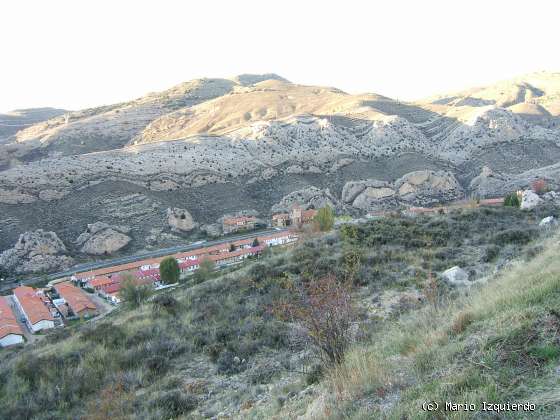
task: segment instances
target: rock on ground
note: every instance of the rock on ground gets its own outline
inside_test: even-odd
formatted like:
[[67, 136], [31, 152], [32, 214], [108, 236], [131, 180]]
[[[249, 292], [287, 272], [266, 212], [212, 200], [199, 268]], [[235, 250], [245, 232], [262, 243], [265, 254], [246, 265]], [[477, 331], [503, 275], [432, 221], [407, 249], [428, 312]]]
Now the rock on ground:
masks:
[[287, 211], [296, 203], [307, 208], [313, 207], [317, 209], [328, 205], [332, 208], [338, 208], [339, 203], [335, 196], [330, 191], [328, 188], [323, 190], [313, 186], [312, 186], [293, 192], [283, 197], [280, 202], [272, 207], [272, 212]]
[[77, 238], [76, 242], [81, 248], [81, 252], [84, 253], [94, 255], [109, 255], [125, 247], [131, 240], [131, 238], [123, 232], [126, 228], [111, 226], [102, 222], [97, 222], [92, 224], [88, 224], [87, 230]]
[[557, 220], [553, 217], [555, 216], [550, 216], [543, 218], [539, 223], [539, 227], [549, 228], [554, 226], [558, 224]]
[[73, 259], [66, 255], [67, 250], [64, 244], [58, 237], [55, 232], [48, 232], [40, 229], [33, 232], [26, 232], [20, 235], [18, 240], [14, 247], [3, 252], [0, 256], [0, 265], [7, 270], [17, 274], [36, 273], [52, 271], [67, 268], [73, 263]]
[[394, 207], [400, 204], [408, 204], [425, 205], [457, 199], [464, 196], [463, 190], [453, 174], [443, 171], [422, 170], [408, 173], [393, 183], [372, 179], [361, 181], [353, 181], [345, 184], [342, 191], [342, 201], [362, 210], [371, 210]]
[[192, 230], [198, 226], [194, 221], [192, 216], [187, 210], [179, 208], [167, 208], [167, 221], [169, 225], [173, 231], [178, 231], [187, 232]]
[[539, 205], [542, 201], [542, 200], [537, 194], [530, 190], [524, 190], [522, 194], [522, 198], [520, 208], [524, 210], [530, 210], [534, 208]]
[[451, 285], [456, 286], [464, 286], [469, 284], [468, 277], [468, 273], [458, 266], [454, 266], [444, 271], [441, 276], [445, 281]]

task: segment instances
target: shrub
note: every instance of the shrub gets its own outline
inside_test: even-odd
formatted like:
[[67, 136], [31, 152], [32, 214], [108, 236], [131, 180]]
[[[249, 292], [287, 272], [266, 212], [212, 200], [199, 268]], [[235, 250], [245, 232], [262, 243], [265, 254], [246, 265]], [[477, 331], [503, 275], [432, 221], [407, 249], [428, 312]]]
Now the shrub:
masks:
[[124, 344], [127, 336], [121, 326], [110, 324], [112, 323], [104, 322], [85, 329], [82, 333], [82, 339], [93, 344], [102, 344], [109, 348], [122, 347]]
[[305, 379], [307, 386], [318, 383], [322, 378], [324, 373], [323, 370], [323, 366], [319, 364], [315, 364], [306, 375]]
[[473, 314], [470, 312], [460, 312], [454, 320], [451, 328], [451, 332], [455, 335], [457, 335], [465, 331], [465, 330], [473, 321]]
[[519, 197], [517, 193], [514, 192], [509, 194], [504, 198], [504, 206], [509, 207], [520, 207], [520, 201]]
[[156, 313], [168, 313], [166, 314], [176, 315], [180, 307], [180, 303], [174, 297], [167, 294], [161, 294], [154, 297], [152, 304]]
[[338, 282], [334, 276], [329, 276], [314, 280], [305, 285], [301, 285], [289, 302], [279, 302], [273, 310], [279, 317], [299, 323], [304, 330], [307, 338], [313, 346], [319, 359], [326, 365], [338, 364], [342, 362], [344, 354], [350, 343], [350, 325], [356, 318], [356, 314], [352, 305], [349, 283], [342, 284]]
[[211, 275], [214, 270], [215, 266], [214, 262], [208, 258], [203, 258], [200, 263], [199, 267], [195, 272], [193, 276], [193, 281], [196, 283], [200, 283], [207, 280]]
[[524, 245], [531, 241], [532, 237], [531, 230], [527, 230], [515, 229], [510, 229], [499, 232], [493, 236], [493, 242], [498, 245], [504, 245], [510, 243]]
[[177, 390], [162, 392], [154, 398], [152, 404], [161, 409], [165, 412], [166, 418], [173, 418], [187, 414], [196, 408], [198, 404], [196, 397], [187, 393], [184, 393]]
[[119, 292], [120, 297], [125, 301], [127, 305], [134, 308], [139, 306], [149, 298], [153, 293], [153, 288], [149, 285], [138, 285], [131, 275], [127, 275], [124, 280], [121, 288]]
[[326, 232], [331, 230], [334, 224], [334, 214], [331, 208], [328, 205], [319, 209], [314, 219], [318, 229], [323, 232]]

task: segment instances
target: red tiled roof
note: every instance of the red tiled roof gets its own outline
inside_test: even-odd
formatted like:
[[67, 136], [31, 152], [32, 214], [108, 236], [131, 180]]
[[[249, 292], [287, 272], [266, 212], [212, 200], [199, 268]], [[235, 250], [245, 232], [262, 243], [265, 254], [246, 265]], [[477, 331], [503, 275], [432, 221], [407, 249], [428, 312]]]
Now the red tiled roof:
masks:
[[105, 276], [99, 276], [88, 282], [89, 286], [90, 286], [94, 288], [100, 287], [104, 285], [110, 284], [115, 282], [116, 281], [112, 279]]
[[[96, 277], [103, 276], [107, 274], [118, 273], [137, 270], [144, 265], [150, 265], [161, 262], [165, 257], [159, 257], [130, 263], [76, 274], [76, 278]], [[255, 239], [251, 238], [230, 242], [226, 242], [209, 247], [201, 248], [185, 252], [174, 254], [172, 256], [178, 259], [187, 258], [192, 256], [199, 257], [216, 253], [229, 253], [231, 243], [237, 247], [245, 245], [251, 245]], [[298, 238], [293, 232], [284, 231], [258, 237], [258, 242], [284, 237], [289, 237]], [[306, 212], [316, 212], [316, 210], [311, 209]]]
[[312, 219], [317, 214], [317, 210], [313, 209], [309, 209], [309, 210], [302, 211], [302, 219]]
[[96, 306], [89, 298], [84, 292], [77, 287], [67, 282], [59, 283], [54, 286], [55, 289], [61, 297], [65, 299], [66, 303], [69, 305], [72, 310], [76, 315], [80, 314], [83, 310], [95, 310], [98, 308]]
[[240, 249], [230, 252], [219, 255], [211, 255], [207, 257], [213, 261], [217, 261], [226, 260], [230, 258], [251, 254], [260, 253], [266, 247], [263, 245], [258, 245], [260, 246]]
[[504, 198], [493, 198], [489, 199], [486, 199], [480, 200], [479, 204], [482, 205], [500, 205], [504, 203]]
[[200, 263], [200, 261], [198, 259], [192, 260], [191, 261], [190, 259], [183, 262], [179, 263], [179, 268], [186, 268], [201, 264]]
[[256, 218], [252, 216], [238, 216], [240, 217], [236, 217], [228, 218], [224, 219], [223, 223], [227, 225], [233, 225], [244, 224], [248, 222], [252, 222], [256, 221]]
[[149, 277], [155, 277], [159, 279], [160, 275], [160, 272], [158, 268], [153, 268], [155, 269], [143, 270], [137, 271], [137, 272], [133, 274], [138, 278]]
[[0, 296], [0, 339], [1, 339], [11, 334], [19, 335], [23, 336], [23, 332], [17, 321], [12, 309], [7, 300], [8, 298]]
[[101, 287], [102, 291], [106, 293], [107, 294], [112, 294], [117, 292], [121, 289], [122, 285], [119, 281], [118, 283], [115, 283], [104, 286]]
[[43, 320], [53, 321], [54, 319], [52, 315], [39, 296], [38, 296], [33, 288], [26, 286], [21, 286], [14, 289], [14, 294], [19, 302], [24, 312], [31, 323], [35, 324]]

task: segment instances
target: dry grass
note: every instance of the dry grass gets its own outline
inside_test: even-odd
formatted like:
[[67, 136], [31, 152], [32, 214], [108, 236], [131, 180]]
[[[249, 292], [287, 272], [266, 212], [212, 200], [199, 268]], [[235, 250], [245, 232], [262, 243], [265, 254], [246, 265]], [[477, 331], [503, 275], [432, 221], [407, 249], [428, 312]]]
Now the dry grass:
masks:
[[546, 243], [546, 251], [530, 262], [515, 264], [493, 280], [450, 304], [440, 308], [426, 307], [411, 316], [402, 317], [398, 322], [379, 331], [368, 344], [353, 349], [347, 356], [344, 363], [330, 372], [324, 383], [324, 397], [332, 418], [432, 418], [443, 415], [447, 418], [473, 418], [478, 413], [426, 413], [421, 410], [422, 402], [431, 400], [481, 403], [481, 401], [528, 401], [540, 404], [538, 417], [554, 416], [560, 409], [560, 389], [556, 383], [550, 385], [549, 374], [558, 361], [560, 350], [560, 338], [553, 309], [560, 307], [560, 250], [554, 238]]

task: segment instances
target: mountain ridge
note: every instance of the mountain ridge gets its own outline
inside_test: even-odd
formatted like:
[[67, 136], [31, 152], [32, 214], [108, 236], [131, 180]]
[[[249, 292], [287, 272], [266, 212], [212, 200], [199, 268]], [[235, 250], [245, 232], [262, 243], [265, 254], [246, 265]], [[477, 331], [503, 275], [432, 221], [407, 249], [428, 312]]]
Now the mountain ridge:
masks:
[[[419, 205], [449, 200], [450, 196], [430, 183], [443, 172], [449, 185], [459, 184], [462, 197], [492, 198], [525, 186], [542, 177], [551, 188], [560, 185], [560, 127], [555, 105], [560, 99], [560, 73], [545, 74], [534, 83], [543, 94], [506, 107], [486, 103], [492, 91], [498, 100], [515, 96], [521, 79], [512, 81], [510, 92], [499, 86], [475, 90], [445, 104], [401, 102], [375, 94], [352, 95], [335, 88], [294, 84], [276, 75], [243, 75], [230, 79], [196, 79], [128, 102], [66, 113], [17, 132], [7, 144], [0, 145], [0, 211], [7, 216], [0, 223], [3, 233], [0, 250], [10, 247], [22, 233], [39, 229], [55, 229], [66, 245], [74, 240], [90, 223], [102, 222], [112, 226], [131, 224], [131, 249], [170, 245], [202, 233], [205, 226], [214, 225], [223, 215], [252, 210], [266, 219], [289, 197], [298, 196], [300, 204], [307, 207], [317, 196], [327, 197], [340, 214], [358, 215], [404, 205]], [[375, 184], [392, 183], [417, 171], [425, 171], [425, 185], [418, 185], [404, 202], [398, 193], [388, 199]], [[164, 218], [168, 207], [188, 210], [201, 228], [185, 235], [170, 231]], [[349, 203], [343, 200], [344, 187], [366, 185], [362, 195]], [[501, 176], [488, 179], [486, 168]]]

